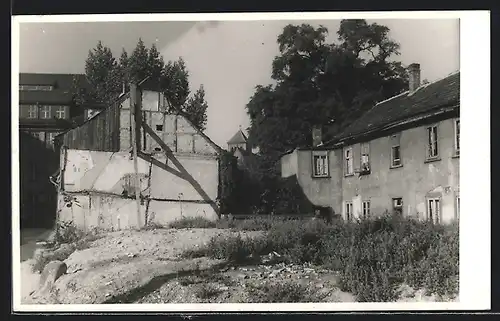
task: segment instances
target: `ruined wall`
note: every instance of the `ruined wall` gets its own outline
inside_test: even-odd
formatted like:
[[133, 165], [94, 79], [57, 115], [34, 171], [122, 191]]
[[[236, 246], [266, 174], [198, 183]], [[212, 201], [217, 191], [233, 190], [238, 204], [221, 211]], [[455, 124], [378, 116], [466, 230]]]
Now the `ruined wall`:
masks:
[[[64, 195], [59, 196], [60, 220], [73, 220], [77, 226], [84, 228], [98, 227], [108, 229], [128, 228], [135, 225], [137, 214], [134, 184], [134, 170], [133, 161], [128, 152], [104, 152], [81, 150], [67, 150], [66, 163], [63, 180], [67, 200], [74, 197], [74, 202], [64, 201]], [[174, 165], [172, 159], [167, 160], [166, 155], [156, 155], [155, 159], [162, 164], [167, 164], [170, 171], [139, 158], [138, 167], [141, 194], [143, 198], [141, 209], [142, 222], [148, 221], [165, 224], [182, 216], [203, 216], [213, 219], [217, 218], [218, 212], [214, 204], [217, 196], [218, 178], [218, 159], [214, 156], [185, 155], [175, 154], [175, 160], [181, 168]]]
[[[342, 174], [343, 201], [353, 201], [354, 216], [360, 215], [362, 201], [366, 200], [370, 201], [371, 213], [376, 214], [382, 213], [386, 210], [392, 210], [392, 198], [403, 198], [403, 215], [426, 217], [426, 197], [441, 197], [441, 216], [443, 222], [450, 222], [455, 218], [456, 210], [456, 196], [459, 196], [459, 158], [455, 156], [454, 132], [454, 119], [448, 119], [438, 123], [438, 133], [439, 159], [431, 162], [426, 162], [427, 140], [426, 125], [401, 132], [400, 141], [402, 162], [403, 166], [396, 168], [390, 168], [391, 146], [389, 137], [383, 137], [370, 141], [370, 156], [371, 174], [359, 176], [358, 175], [346, 176]], [[354, 168], [360, 168], [360, 144], [353, 144]]]
[[[167, 113], [164, 104], [163, 95], [159, 93], [150, 91], [143, 91], [141, 110], [143, 123], [147, 124], [156, 134], [173, 152], [189, 154], [210, 155], [216, 155], [217, 151], [212, 144], [195, 129], [183, 116]], [[122, 104], [120, 115], [120, 151], [129, 150], [131, 147], [131, 124], [130, 101], [128, 100]], [[140, 139], [141, 150], [145, 152], [150, 152], [161, 151], [159, 144], [141, 128]]]

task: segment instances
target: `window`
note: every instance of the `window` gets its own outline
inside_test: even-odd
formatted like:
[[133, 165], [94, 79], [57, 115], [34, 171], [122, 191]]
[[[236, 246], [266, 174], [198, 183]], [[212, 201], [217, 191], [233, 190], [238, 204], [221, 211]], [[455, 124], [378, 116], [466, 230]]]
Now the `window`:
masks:
[[455, 154], [458, 155], [459, 155], [460, 149], [460, 119], [456, 119], [455, 122]]
[[370, 201], [363, 201], [362, 205], [362, 209], [363, 219], [366, 219], [370, 217]]
[[369, 153], [369, 143], [363, 143], [361, 146], [361, 172], [364, 173], [368, 173], [370, 172]]
[[59, 119], [65, 119], [66, 117], [66, 107], [64, 106], [58, 106], [55, 113], [55, 117]]
[[394, 198], [392, 199], [393, 205], [393, 213], [396, 215], [402, 216], [403, 212], [403, 203], [402, 198]]
[[50, 117], [50, 106], [42, 106], [40, 110], [40, 118], [45, 119], [49, 119]]
[[400, 150], [400, 146], [392, 146], [391, 151], [391, 165], [392, 167], [396, 167], [401, 166], [401, 159]]
[[163, 131], [163, 125], [156, 125], [156, 131]]
[[441, 220], [441, 216], [440, 199], [438, 198], [429, 198], [427, 201], [427, 219], [432, 222], [436, 224], [439, 224]]
[[313, 164], [314, 168], [313, 169], [314, 177], [324, 177], [328, 176], [329, 172], [328, 171], [328, 157], [326, 152], [322, 153], [317, 153], [317, 152], [313, 154]]
[[391, 144], [391, 149], [390, 153], [391, 157], [391, 162], [390, 167], [394, 168], [402, 166], [401, 154], [400, 139], [400, 134], [396, 134], [396, 135], [391, 136], [390, 140]]
[[33, 119], [38, 118], [38, 107], [35, 105], [29, 105], [28, 110], [28, 118], [29, 118]]
[[58, 133], [52, 132], [47, 132], [46, 135], [46, 142], [47, 146], [53, 146], [54, 142], [54, 139], [57, 134]]
[[438, 139], [437, 126], [431, 126], [427, 128], [428, 143], [428, 147], [427, 158], [434, 158], [438, 157]]
[[352, 152], [352, 148], [349, 148], [345, 150], [345, 175], [352, 175], [353, 173], [353, 161]]
[[353, 216], [353, 206], [352, 202], [346, 202], [345, 205], [345, 219], [349, 221], [353, 219], [352, 214]]

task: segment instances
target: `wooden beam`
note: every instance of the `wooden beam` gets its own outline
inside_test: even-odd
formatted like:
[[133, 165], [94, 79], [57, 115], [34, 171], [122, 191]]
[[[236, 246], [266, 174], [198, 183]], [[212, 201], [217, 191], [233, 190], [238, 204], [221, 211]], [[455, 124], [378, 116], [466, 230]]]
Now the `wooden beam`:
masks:
[[134, 167], [134, 181], [135, 193], [137, 212], [137, 221], [136, 227], [141, 229], [142, 225], [141, 213], [140, 190], [140, 181], [138, 175], [138, 158], [137, 153], [140, 140], [138, 139], [139, 135], [137, 131], [137, 124], [140, 117], [140, 107], [138, 103], [139, 100], [137, 86], [131, 82], [130, 87], [130, 103], [131, 121], [133, 122], [131, 125], [132, 147]]

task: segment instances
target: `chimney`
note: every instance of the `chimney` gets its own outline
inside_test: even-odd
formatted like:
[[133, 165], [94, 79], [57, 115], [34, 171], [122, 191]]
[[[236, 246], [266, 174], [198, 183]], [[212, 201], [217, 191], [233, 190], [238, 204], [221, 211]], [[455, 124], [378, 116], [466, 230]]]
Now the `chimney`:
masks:
[[420, 64], [416, 63], [411, 63], [408, 68], [409, 72], [409, 89], [410, 93], [414, 92], [420, 85]]
[[312, 143], [313, 147], [316, 147], [322, 144], [322, 127], [319, 125], [314, 125], [312, 129]]

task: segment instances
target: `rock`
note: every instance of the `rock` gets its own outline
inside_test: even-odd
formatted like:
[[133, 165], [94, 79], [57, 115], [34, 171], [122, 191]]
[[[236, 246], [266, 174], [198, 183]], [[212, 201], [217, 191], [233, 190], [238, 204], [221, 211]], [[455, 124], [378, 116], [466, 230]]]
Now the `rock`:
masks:
[[238, 274], [237, 276], [238, 278], [247, 279], [248, 277], [248, 275], [242, 274]]
[[67, 266], [64, 262], [60, 261], [52, 261], [47, 264], [41, 274], [39, 285], [41, 289], [46, 289], [52, 286], [56, 281], [60, 277], [67, 272]]

